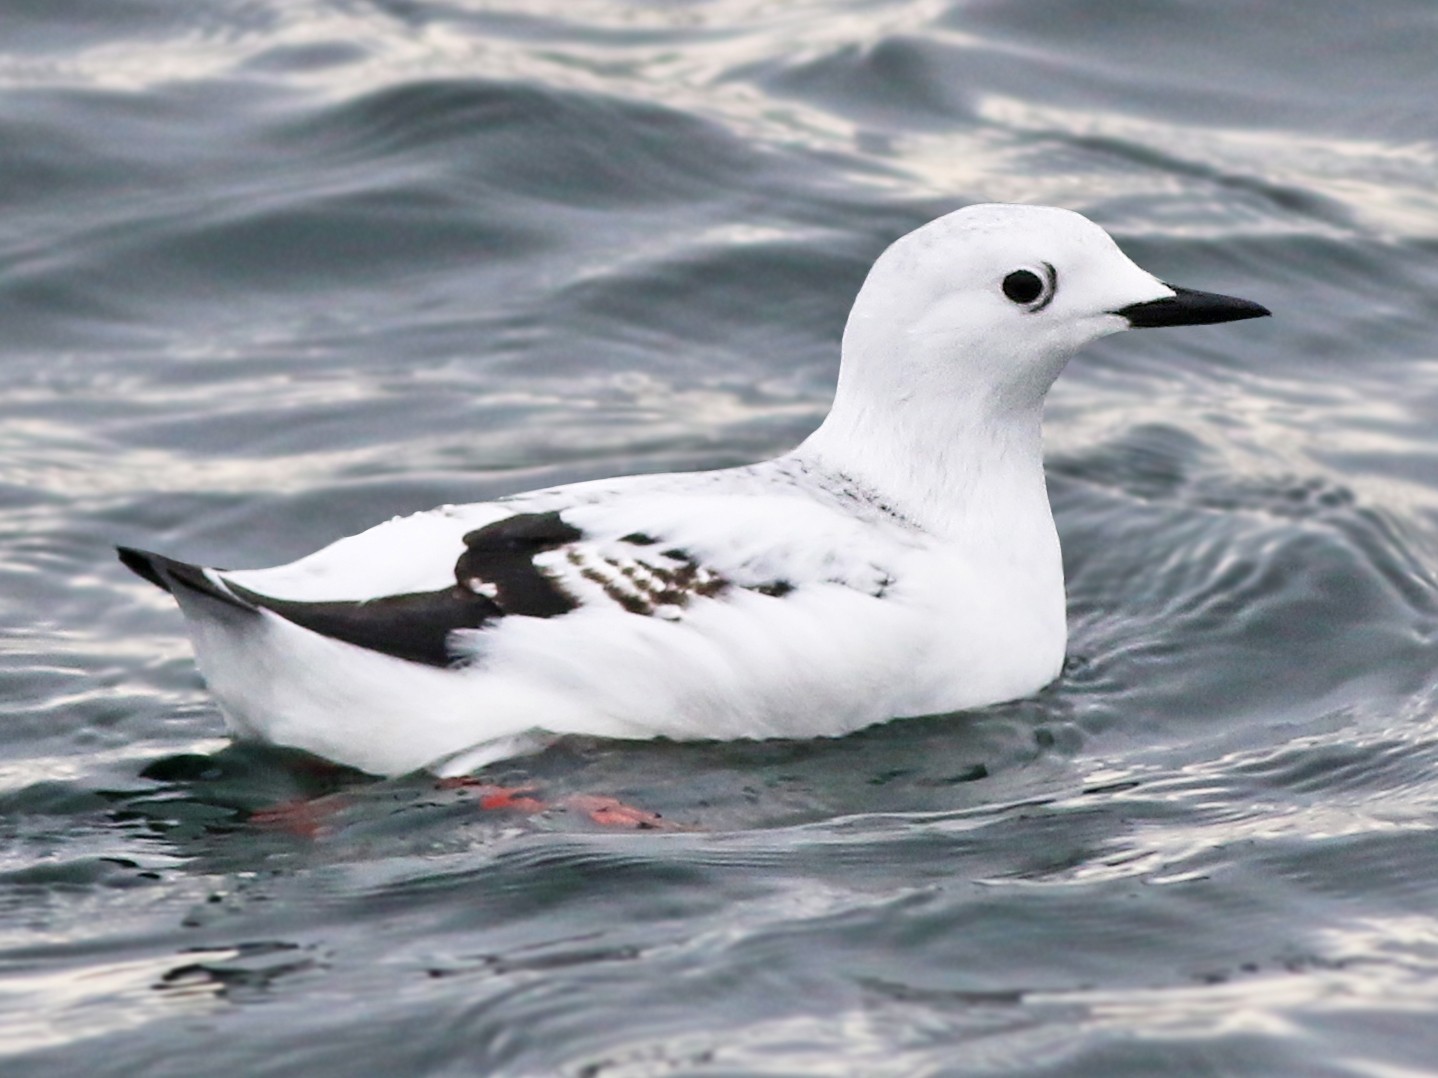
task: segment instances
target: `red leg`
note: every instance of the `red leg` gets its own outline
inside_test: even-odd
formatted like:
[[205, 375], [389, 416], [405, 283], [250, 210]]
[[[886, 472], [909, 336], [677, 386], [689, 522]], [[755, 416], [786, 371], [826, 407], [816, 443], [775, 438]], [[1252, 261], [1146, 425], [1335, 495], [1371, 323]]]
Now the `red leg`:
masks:
[[473, 790], [482, 809], [508, 809], [533, 814], [560, 807], [582, 814], [594, 823], [604, 826], [640, 829], [675, 830], [678, 826], [663, 819], [661, 815], [622, 802], [617, 799], [599, 795], [573, 794], [554, 804], [533, 796], [537, 788], [532, 785], [509, 787], [487, 784], [472, 776], [459, 776], [440, 780], [440, 788], [464, 788]]
[[328, 830], [328, 820], [345, 807], [348, 799], [341, 795], [328, 795], [310, 799], [301, 798], [253, 811], [249, 814], [248, 822], [263, 828], [281, 831], [303, 838], [314, 839]]
[[562, 803], [566, 808], [583, 813], [593, 822], [605, 826], [639, 829], [678, 830], [679, 826], [663, 819], [661, 815], [622, 802], [617, 799], [600, 795], [576, 794], [566, 798]]
[[[538, 788], [532, 785], [509, 787], [487, 783], [468, 775], [439, 780], [440, 789], [465, 789], [473, 793], [481, 809], [513, 811], [533, 815], [559, 807], [580, 814], [597, 825], [642, 830], [680, 830], [680, 826], [665, 820], [661, 815], [604, 795], [572, 794], [557, 802], [550, 802], [534, 796]], [[349, 799], [339, 793], [310, 799], [298, 799], [251, 812], [249, 822], [258, 826], [312, 839], [326, 832], [331, 818], [344, 808]]]
[[457, 776], [438, 780], [437, 786], [442, 789], [467, 789], [474, 793], [482, 810], [507, 809], [530, 813], [538, 813], [551, 807], [548, 803], [531, 796], [538, 788], [532, 785], [509, 787], [486, 783], [472, 776]]

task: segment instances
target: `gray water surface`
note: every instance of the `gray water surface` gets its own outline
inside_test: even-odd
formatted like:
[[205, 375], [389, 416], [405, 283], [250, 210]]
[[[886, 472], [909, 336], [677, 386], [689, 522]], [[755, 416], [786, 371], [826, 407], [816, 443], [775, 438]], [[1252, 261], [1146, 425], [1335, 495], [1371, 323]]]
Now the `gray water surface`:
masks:
[[[9, 0], [0, 21], [0, 1067], [6, 1074], [967, 1075], [1419, 1075], [1438, 1061], [1438, 153], [1438, 8], [1425, 0], [1277, 5], [1152, 2], [353, 0]], [[492, 781], [619, 796], [685, 826], [680, 832], [612, 832], [573, 814], [481, 811], [469, 790], [330, 772], [284, 751], [228, 746], [171, 601], [112, 560], [117, 541], [230, 567], [278, 563], [400, 512], [614, 473], [733, 465], [791, 448], [825, 413], [847, 307], [872, 258], [901, 232], [977, 200], [1053, 202], [1091, 215], [1164, 279], [1265, 302], [1273, 320], [1115, 337], [1079, 356], [1050, 398], [1049, 481], [1070, 577], [1071, 661], [1063, 679], [1034, 699], [981, 712], [891, 724], [836, 741], [682, 745], [575, 740], [490, 772]], [[311, 810], [278, 823], [257, 810], [309, 799]]]

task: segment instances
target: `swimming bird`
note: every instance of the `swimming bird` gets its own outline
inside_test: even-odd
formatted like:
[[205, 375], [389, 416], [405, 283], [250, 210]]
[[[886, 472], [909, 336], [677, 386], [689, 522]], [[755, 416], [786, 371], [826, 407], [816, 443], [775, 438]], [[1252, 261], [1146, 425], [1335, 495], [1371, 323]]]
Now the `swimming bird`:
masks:
[[1031, 695], [1059, 676], [1066, 645], [1064, 574], [1041, 461], [1041, 420], [1046, 393], [1077, 348], [1122, 329], [1226, 322], [1270, 313], [1251, 301], [1167, 285], [1132, 262], [1100, 226], [1061, 208], [988, 204], [955, 210], [898, 239], [878, 258], [860, 289], [843, 333], [837, 392], [823, 424], [792, 452], [754, 465], [704, 472], [641, 475], [565, 485], [395, 518], [278, 568], [226, 571], [120, 547], [123, 564], [173, 595], [187, 620], [200, 669], [234, 736], [295, 747], [366, 772], [389, 775], [423, 769], [454, 776], [574, 733], [617, 738], [721, 739], [835, 736], [887, 719], [959, 711]]

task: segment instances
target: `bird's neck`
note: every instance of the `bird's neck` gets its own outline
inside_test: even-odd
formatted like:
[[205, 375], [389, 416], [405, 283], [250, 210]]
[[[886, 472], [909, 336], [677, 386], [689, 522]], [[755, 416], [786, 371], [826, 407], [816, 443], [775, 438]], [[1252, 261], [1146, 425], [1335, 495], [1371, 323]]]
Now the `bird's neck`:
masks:
[[900, 397], [885, 393], [882, 386], [861, 387], [842, 381], [832, 410], [822, 425], [794, 453], [824, 470], [842, 475], [866, 489], [896, 513], [937, 536], [975, 540], [985, 535], [1002, 544], [1013, 531], [1040, 528], [1051, 520], [1042, 464], [1042, 400], [1018, 409], [978, 393], [955, 400], [953, 393], [905, 391]]

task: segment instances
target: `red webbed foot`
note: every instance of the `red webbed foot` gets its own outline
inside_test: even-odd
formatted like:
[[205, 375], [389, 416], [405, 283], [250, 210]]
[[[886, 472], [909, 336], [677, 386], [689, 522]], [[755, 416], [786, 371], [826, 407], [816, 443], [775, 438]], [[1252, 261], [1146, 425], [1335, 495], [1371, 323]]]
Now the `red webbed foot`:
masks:
[[284, 802], [250, 812], [247, 822], [266, 829], [280, 831], [302, 838], [315, 839], [328, 830], [329, 821], [346, 806], [348, 799], [342, 795], [335, 794], [306, 799], [302, 798]]
[[552, 803], [535, 796], [538, 787], [531, 785], [509, 787], [491, 784], [470, 776], [459, 776], [440, 780], [439, 788], [450, 789], [463, 788], [473, 791], [482, 809], [512, 810], [533, 815], [559, 807], [582, 815], [600, 826], [636, 829], [675, 830], [678, 826], [663, 819], [661, 815], [603, 795], [573, 794]]
[[564, 807], [584, 815], [593, 822], [602, 826], [628, 828], [639, 830], [677, 830], [678, 826], [667, 821], [659, 814], [625, 803], [615, 798], [600, 795], [574, 794], [564, 799], [562, 803]]

